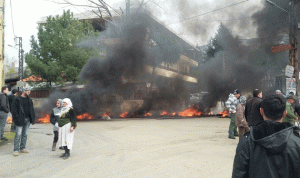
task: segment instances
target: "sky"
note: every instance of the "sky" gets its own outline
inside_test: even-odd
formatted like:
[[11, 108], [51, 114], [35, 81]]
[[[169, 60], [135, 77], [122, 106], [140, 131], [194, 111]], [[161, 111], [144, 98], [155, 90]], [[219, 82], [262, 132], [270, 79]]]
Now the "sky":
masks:
[[[245, 0], [157, 0], [144, 0], [147, 2], [148, 8], [154, 16], [170, 29], [193, 45], [203, 45], [207, 44], [210, 38], [214, 36], [219, 25], [222, 22], [232, 30], [233, 34], [238, 35], [242, 38], [246, 39], [256, 37], [255, 26], [249, 17], [255, 12], [259, 10], [263, 7], [263, 0], [250, 0], [243, 2]], [[22, 37], [23, 41], [23, 48], [26, 55], [30, 50], [30, 37], [33, 35], [37, 36], [38, 21], [45, 16], [62, 14], [64, 10], [70, 9], [73, 13], [81, 13], [92, 9], [87, 7], [72, 6], [64, 4], [58, 4], [54, 2], [62, 2], [65, 0], [5, 0], [5, 61], [7, 65], [14, 61], [18, 67], [18, 47], [15, 42], [14, 37]], [[107, 3], [117, 9], [123, 8], [124, 11], [125, 0], [106, 0]], [[75, 4], [82, 4], [86, 5], [91, 4], [86, 0], [68, 0]], [[236, 4], [237, 3], [242, 3], [240, 4], [210, 13], [212, 11]], [[138, 3], [132, 0], [132, 7], [136, 6]], [[198, 17], [187, 20], [185, 19], [199, 15]]]

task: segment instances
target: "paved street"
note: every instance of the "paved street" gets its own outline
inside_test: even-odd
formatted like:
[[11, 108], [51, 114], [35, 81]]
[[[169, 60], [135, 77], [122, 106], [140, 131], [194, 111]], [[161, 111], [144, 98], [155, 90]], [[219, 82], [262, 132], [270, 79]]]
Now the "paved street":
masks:
[[159, 177], [163, 178], [170, 177], [199, 177], [210, 178], [231, 177], [233, 160], [238, 139], [230, 140], [227, 137], [229, 122], [229, 118], [206, 117], [208, 118], [170, 119], [116, 119], [108, 121], [100, 121], [78, 122], [78, 127], [75, 132], [74, 148], [71, 152], [71, 156], [68, 160], [64, 160], [58, 157], [63, 151], [59, 150], [55, 151], [51, 151], [53, 137], [51, 124], [36, 124], [31, 127], [29, 135], [28, 149], [31, 152], [27, 154], [21, 154], [17, 157], [12, 156], [13, 144], [10, 143], [0, 147], [0, 177], [26, 177], [30, 178], [35, 177], [133, 177]]

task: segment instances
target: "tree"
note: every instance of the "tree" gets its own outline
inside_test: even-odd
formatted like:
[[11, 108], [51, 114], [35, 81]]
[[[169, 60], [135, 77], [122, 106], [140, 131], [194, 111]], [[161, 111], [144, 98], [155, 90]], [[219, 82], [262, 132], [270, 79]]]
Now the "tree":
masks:
[[236, 50], [239, 46], [240, 42], [239, 44], [238, 38], [234, 37], [229, 29], [221, 23], [215, 36], [215, 37], [210, 40], [210, 43], [208, 48], [206, 52], [207, 61], [216, 56], [215, 55], [216, 53], [223, 50], [231, 51], [232, 50]]
[[8, 74], [15, 73], [15, 69], [13, 68], [12, 68], [7, 72]]
[[78, 80], [78, 76], [82, 68], [93, 54], [92, 49], [84, 48], [76, 45], [82, 40], [95, 35], [95, 31], [89, 21], [83, 21], [83, 22], [73, 18], [73, 14], [69, 10], [63, 12], [63, 15], [54, 17], [51, 16], [47, 17], [46, 24], [39, 24], [38, 35], [38, 41], [32, 36], [30, 41], [31, 45], [31, 51], [25, 56], [25, 60], [30, 70], [32, 75], [40, 75], [49, 81], [51, 87], [51, 82], [62, 83], [65, 81], [70, 81], [74, 82]]

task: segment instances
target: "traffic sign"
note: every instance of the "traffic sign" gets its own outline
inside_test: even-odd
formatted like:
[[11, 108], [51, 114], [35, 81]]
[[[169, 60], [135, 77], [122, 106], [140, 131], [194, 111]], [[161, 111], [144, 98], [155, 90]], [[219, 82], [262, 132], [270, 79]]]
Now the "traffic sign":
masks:
[[291, 49], [291, 45], [289, 44], [285, 45], [282, 45], [271, 47], [272, 53], [277, 53], [289, 50]]
[[293, 77], [294, 73], [294, 67], [289, 65], [287, 65], [285, 69], [285, 75], [288, 77]]

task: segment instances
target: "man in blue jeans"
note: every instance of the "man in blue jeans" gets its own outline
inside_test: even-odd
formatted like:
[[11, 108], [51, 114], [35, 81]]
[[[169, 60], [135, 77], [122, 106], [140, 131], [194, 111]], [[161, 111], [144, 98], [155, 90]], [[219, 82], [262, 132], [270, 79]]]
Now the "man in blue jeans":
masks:
[[12, 115], [14, 119], [15, 127], [14, 151], [13, 155], [18, 157], [19, 153], [29, 153], [28, 149], [27, 151], [26, 149], [27, 137], [29, 130], [30, 123], [33, 125], [35, 121], [35, 113], [34, 111], [32, 99], [29, 97], [30, 93], [30, 89], [28, 88], [21, 88], [21, 95], [17, 97], [16, 98], [13, 102], [12, 107]]
[[9, 91], [8, 86], [3, 86], [1, 90], [3, 92], [0, 95], [0, 104], [1, 102], [0, 107], [0, 136], [1, 140], [2, 140], [6, 141], [7, 139], [8, 138], [4, 137], [4, 130], [6, 125], [8, 113], [9, 111], [9, 103], [8, 99], [7, 94]]

